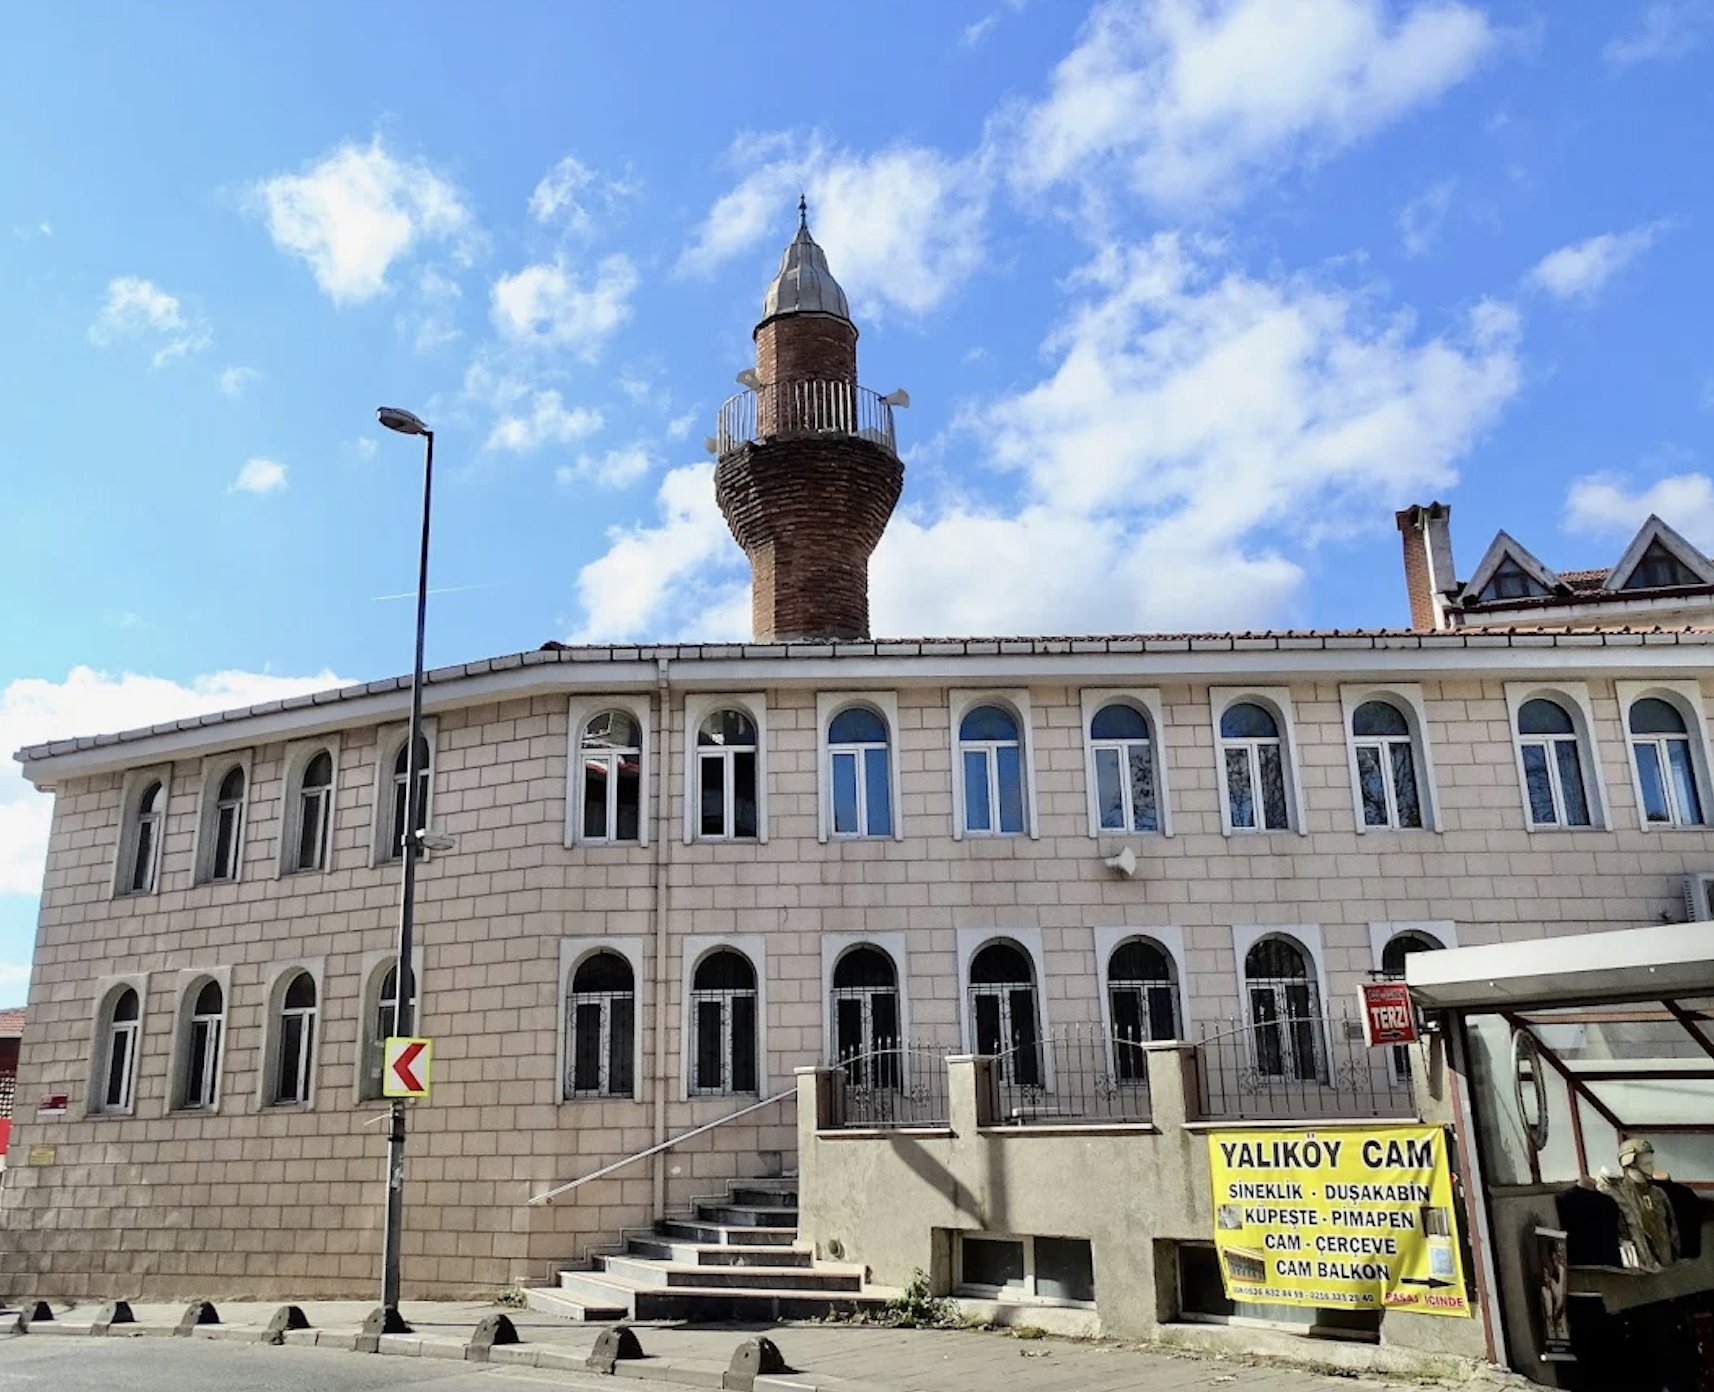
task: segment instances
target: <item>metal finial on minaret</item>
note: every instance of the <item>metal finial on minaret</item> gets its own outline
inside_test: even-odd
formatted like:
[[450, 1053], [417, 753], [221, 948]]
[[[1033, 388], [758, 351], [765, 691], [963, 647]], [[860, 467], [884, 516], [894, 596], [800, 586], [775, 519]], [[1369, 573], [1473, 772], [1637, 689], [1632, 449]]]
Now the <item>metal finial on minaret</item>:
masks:
[[806, 195], [800, 190], [799, 210], [800, 214], [800, 230], [807, 230], [807, 202]]

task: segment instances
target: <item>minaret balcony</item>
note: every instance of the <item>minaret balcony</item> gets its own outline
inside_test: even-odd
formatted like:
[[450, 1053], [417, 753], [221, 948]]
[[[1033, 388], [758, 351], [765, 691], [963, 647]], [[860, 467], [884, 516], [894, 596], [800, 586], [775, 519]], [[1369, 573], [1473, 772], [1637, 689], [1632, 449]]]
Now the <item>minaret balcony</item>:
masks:
[[878, 393], [842, 380], [796, 380], [772, 383], [738, 393], [726, 401], [719, 409], [715, 453], [722, 460], [747, 445], [781, 439], [834, 435], [863, 439], [897, 457], [892, 404]]

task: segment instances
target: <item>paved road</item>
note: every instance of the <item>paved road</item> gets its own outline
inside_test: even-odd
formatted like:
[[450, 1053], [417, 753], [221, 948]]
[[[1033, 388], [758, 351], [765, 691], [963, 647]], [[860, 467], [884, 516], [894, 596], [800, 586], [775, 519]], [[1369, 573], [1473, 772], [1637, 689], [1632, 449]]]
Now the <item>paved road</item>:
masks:
[[[29, 1335], [0, 1340], [0, 1392], [229, 1392], [535, 1392], [552, 1387], [614, 1392], [615, 1379], [575, 1378], [568, 1374], [481, 1367], [430, 1359], [368, 1356], [322, 1350], [205, 1341], [105, 1339]], [[666, 1384], [625, 1382], [621, 1387], [671, 1390]]]

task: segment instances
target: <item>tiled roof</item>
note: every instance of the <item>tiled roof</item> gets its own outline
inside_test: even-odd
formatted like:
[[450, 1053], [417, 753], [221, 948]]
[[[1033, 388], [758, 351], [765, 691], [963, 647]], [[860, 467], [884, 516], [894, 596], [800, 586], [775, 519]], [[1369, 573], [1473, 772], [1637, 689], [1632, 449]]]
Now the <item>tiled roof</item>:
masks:
[[0, 1010], [0, 1038], [21, 1037], [24, 1028], [26, 1012], [24, 1007]]
[[[640, 666], [662, 659], [673, 661], [792, 660], [811, 661], [915, 658], [1112, 655], [1278, 651], [1436, 649], [1490, 649], [1509, 646], [1597, 647], [1615, 644], [1714, 645], [1714, 626], [1640, 627], [1495, 626], [1428, 633], [1389, 628], [1058, 636], [879, 639], [852, 641], [575, 646], [552, 641], [535, 650], [434, 669], [425, 673], [425, 688], [527, 667], [566, 664]], [[20, 749], [13, 756], [22, 763], [159, 736], [198, 730], [282, 712], [324, 706], [410, 690], [410, 676], [400, 676], [122, 731], [49, 741]]]
[[1558, 572], [1559, 578], [1575, 591], [1599, 592], [1605, 584], [1611, 572], [1609, 568]]

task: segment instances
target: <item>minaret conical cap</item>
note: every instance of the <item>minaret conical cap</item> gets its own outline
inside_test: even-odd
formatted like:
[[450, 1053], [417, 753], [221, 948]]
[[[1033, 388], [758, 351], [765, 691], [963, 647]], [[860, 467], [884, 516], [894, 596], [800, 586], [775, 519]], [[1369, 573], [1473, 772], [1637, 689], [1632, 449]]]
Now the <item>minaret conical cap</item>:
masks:
[[830, 272], [824, 251], [812, 238], [807, 227], [807, 202], [800, 196], [800, 228], [783, 253], [779, 270], [765, 293], [762, 320], [795, 313], [823, 313], [851, 320], [846, 294]]

